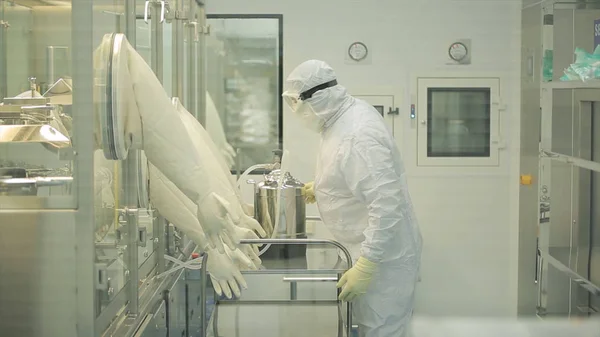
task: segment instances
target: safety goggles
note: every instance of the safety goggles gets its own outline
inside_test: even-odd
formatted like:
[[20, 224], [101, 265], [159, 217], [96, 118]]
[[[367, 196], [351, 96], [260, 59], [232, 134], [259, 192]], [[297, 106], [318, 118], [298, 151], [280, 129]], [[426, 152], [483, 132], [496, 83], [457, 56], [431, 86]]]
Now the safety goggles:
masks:
[[294, 111], [296, 111], [300, 101], [304, 101], [311, 98], [316, 92], [332, 87], [338, 84], [336, 79], [331, 81], [327, 82], [314, 87], [299, 94], [297, 93], [292, 93], [288, 91], [284, 92], [282, 96], [286, 102], [290, 107]]
[[297, 108], [299, 104], [299, 94], [295, 93], [291, 93], [287, 91], [282, 94], [282, 96], [284, 100], [288, 105], [291, 109], [293, 112], [297, 111]]

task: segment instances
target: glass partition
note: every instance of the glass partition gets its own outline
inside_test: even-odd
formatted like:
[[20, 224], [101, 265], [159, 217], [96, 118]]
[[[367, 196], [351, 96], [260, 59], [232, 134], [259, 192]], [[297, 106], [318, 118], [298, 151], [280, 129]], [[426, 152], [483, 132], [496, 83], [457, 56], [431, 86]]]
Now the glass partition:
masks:
[[[162, 83], [168, 95], [172, 97], [172, 46], [173, 24], [169, 21], [164, 21], [162, 27], [163, 54], [162, 52], [163, 76]], [[151, 65], [152, 51], [152, 33], [150, 24], [144, 21], [144, 14], [136, 16], [136, 49], [148, 64]]]
[[428, 88], [428, 139], [427, 156], [432, 157], [488, 157], [490, 150], [490, 133], [491, 97], [489, 88]]
[[[99, 317], [105, 309], [113, 303], [119, 305], [115, 299], [125, 291], [131, 269], [138, 266], [129, 266], [127, 243], [125, 239], [127, 217], [124, 210], [129, 206], [127, 196], [136, 188], [135, 184], [125, 179], [127, 165], [124, 161], [106, 159], [103, 149], [97, 149], [94, 154], [94, 209], [95, 219], [96, 265], [100, 275], [105, 275], [105, 279], [101, 281], [97, 289], [97, 308], [96, 313]], [[114, 51], [109, 34], [125, 32], [125, 14], [124, 2], [117, 4], [106, 1], [98, 1], [94, 3], [93, 31], [95, 92], [94, 103], [96, 107], [111, 106], [111, 101], [107, 97], [106, 101], [103, 94], [112, 90], [110, 78], [112, 73], [109, 61], [109, 56]], [[101, 114], [103, 108], [99, 108], [93, 113]], [[102, 129], [106, 127], [101, 124], [98, 129]], [[97, 120], [101, 123], [102, 117]]]
[[[227, 141], [237, 152], [236, 163], [232, 170], [240, 172], [255, 164], [271, 162], [273, 157], [272, 151], [282, 147], [282, 108], [281, 104], [282, 84], [282, 16], [240, 15], [207, 15], [208, 21], [211, 27], [211, 34], [207, 43], [208, 54], [207, 63], [207, 86], [209, 95], [217, 112], [213, 119], [219, 118]], [[207, 105], [207, 130], [214, 140], [219, 125], [210, 121], [210, 100]]]
[[0, 196], [2, 208], [72, 208], [76, 204], [72, 186], [73, 154], [70, 136], [72, 123], [70, 102], [63, 102], [56, 94], [57, 86], [50, 90], [58, 76], [66, 81], [62, 89], [70, 87], [70, 53], [69, 46], [71, 41], [70, 6], [67, 2], [58, 2], [56, 6], [29, 6], [31, 2], [9, 1], [0, 1], [0, 95], [0, 175]]

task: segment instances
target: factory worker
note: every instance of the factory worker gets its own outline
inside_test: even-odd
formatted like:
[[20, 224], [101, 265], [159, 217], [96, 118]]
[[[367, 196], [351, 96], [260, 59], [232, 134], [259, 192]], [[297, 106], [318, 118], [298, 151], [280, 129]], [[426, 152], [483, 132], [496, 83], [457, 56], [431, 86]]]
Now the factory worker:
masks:
[[337, 83], [337, 78], [332, 68], [322, 61], [311, 60], [303, 63], [293, 70], [286, 82], [288, 90], [283, 95], [293, 112], [311, 129], [320, 133], [321, 141], [314, 184], [308, 188], [307, 193], [313, 191], [322, 220], [337, 240], [351, 252], [353, 267], [343, 275], [338, 284], [342, 289], [340, 299], [353, 302], [354, 312], [361, 337], [407, 336], [414, 300], [414, 291], [417, 280], [422, 246], [422, 239], [408, 191], [403, 163], [394, 139], [384, 123], [382, 116], [368, 103], [350, 96], [344, 87]]
[[[245, 220], [234, 191], [228, 184], [223, 184], [228, 178], [223, 170], [215, 170], [209, 163], [214, 163], [210, 156], [202, 158], [197, 151], [188, 151], [193, 140], [188, 133], [161, 84], [144, 60], [127, 41], [122, 34], [115, 37], [123, 40], [120, 50], [112, 50], [112, 35], [105, 36], [100, 47], [95, 51], [94, 60], [95, 73], [101, 75], [106, 73], [107, 60], [112, 57], [112, 70], [119, 69], [113, 76], [113, 100], [119, 125], [123, 125], [124, 130], [116, 130], [124, 133], [127, 148], [144, 150], [149, 161], [197, 206], [196, 214], [211, 248], [216, 248], [219, 252], [224, 253], [223, 242], [235, 251], [239, 239], [236, 235], [236, 225]], [[97, 146], [103, 142], [99, 139], [101, 123], [97, 121], [95, 134]], [[102, 85], [97, 93], [103, 95]]]

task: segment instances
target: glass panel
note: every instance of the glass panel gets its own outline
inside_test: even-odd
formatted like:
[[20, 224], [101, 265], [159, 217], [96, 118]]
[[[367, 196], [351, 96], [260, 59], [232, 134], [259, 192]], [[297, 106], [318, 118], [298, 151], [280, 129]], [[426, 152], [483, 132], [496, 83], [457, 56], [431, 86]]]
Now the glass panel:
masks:
[[[207, 42], [207, 88], [216, 109], [215, 116], [211, 116], [210, 101], [207, 105], [207, 130], [217, 144], [224, 143], [217, 140], [219, 128], [223, 128], [227, 143], [231, 144], [238, 153], [237, 163], [233, 170], [244, 170], [252, 165], [272, 161], [272, 150], [281, 147], [281, 70], [280, 60], [282, 56], [280, 22], [278, 18], [218, 17], [209, 17], [208, 21], [213, 31]], [[219, 118], [221, 123], [216, 122]]]
[[146, 23], [143, 18], [138, 17], [136, 21], [136, 49], [139, 53], [150, 66], [151, 63], [151, 32], [150, 25]]
[[70, 208], [74, 206], [72, 183], [73, 157], [70, 136], [72, 123], [70, 102], [62, 101], [57, 95], [58, 87], [46, 92], [57, 80], [62, 79], [66, 84], [59, 89], [71, 88], [69, 64], [71, 36], [71, 10], [69, 5], [25, 7], [14, 2], [0, 1], [2, 12], [0, 28], [0, 91], [2, 103], [0, 107], [0, 197], [4, 208]]
[[[163, 76], [162, 83], [168, 95], [172, 96], [172, 23], [163, 22]], [[136, 49], [148, 64], [151, 65], [152, 52], [151, 37], [151, 29], [150, 24], [145, 23], [143, 16], [138, 15], [136, 22]]]
[[489, 88], [428, 88], [428, 132], [427, 153], [428, 157], [490, 157], [490, 131], [491, 97]]
[[[96, 264], [106, 270], [106, 287], [97, 291], [97, 315], [106, 308], [125, 287], [128, 273], [126, 239], [120, 240], [120, 226], [127, 220], [121, 210], [126, 208], [125, 197], [130, 189], [135, 188], [133, 184], [125, 184], [124, 174], [126, 167], [124, 161], [107, 160], [102, 149], [97, 149], [94, 154], [94, 195]], [[115, 5], [104, 2], [95, 2], [93, 16], [93, 45], [95, 49], [94, 57], [95, 75], [95, 90], [112, 90], [111, 84], [108, 77], [112, 70], [109, 66], [108, 58], [103, 58], [103, 55], [111, 55], [110, 51], [105, 54], [98, 52], [102, 50], [112, 50], [112, 40], [103, 43], [106, 34], [123, 33], [125, 29], [124, 4]], [[105, 102], [100, 100], [102, 95], [94, 95], [95, 105], [100, 106]], [[105, 127], [100, 125], [99, 129]]]

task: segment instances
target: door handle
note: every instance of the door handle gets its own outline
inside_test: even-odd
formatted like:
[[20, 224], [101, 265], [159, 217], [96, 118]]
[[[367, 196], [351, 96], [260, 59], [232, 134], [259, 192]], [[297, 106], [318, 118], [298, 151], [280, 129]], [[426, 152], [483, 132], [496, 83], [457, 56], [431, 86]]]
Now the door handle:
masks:
[[390, 107], [387, 114], [390, 115], [399, 115], [399, 108], [392, 109], [391, 107]]

